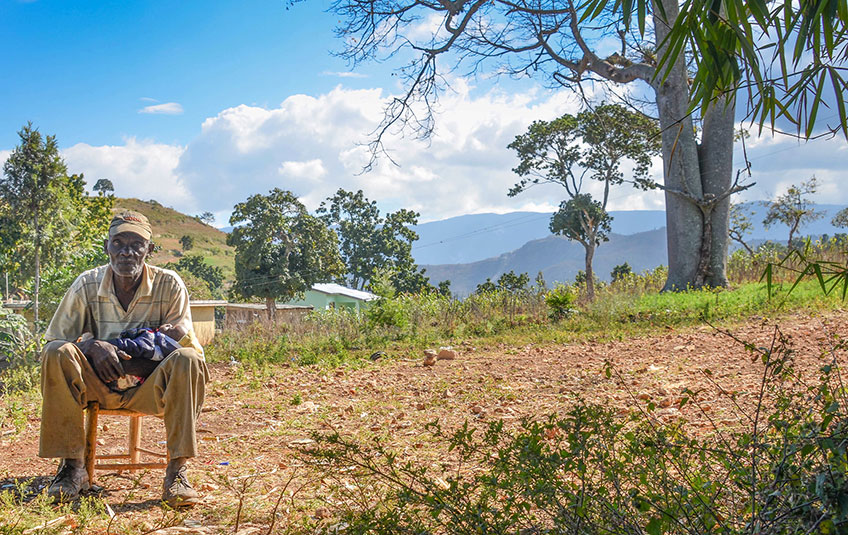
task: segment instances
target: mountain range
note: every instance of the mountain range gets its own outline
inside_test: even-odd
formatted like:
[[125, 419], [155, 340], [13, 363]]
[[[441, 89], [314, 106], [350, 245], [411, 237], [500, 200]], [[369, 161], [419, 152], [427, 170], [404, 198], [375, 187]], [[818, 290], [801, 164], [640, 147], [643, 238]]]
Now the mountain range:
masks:
[[[462, 296], [467, 295], [488, 278], [494, 280], [505, 272], [527, 273], [533, 278], [540, 270], [548, 283], [573, 280], [577, 272], [584, 268], [584, 249], [580, 244], [551, 234], [547, 227], [551, 214], [532, 212], [517, 212], [506, 214], [485, 214], [467, 215], [419, 225], [415, 228], [420, 237], [413, 248], [413, 254], [433, 284], [450, 279], [452, 291]], [[613, 217], [611, 238], [596, 249], [594, 261], [595, 276], [608, 281], [612, 267], [627, 262], [636, 273], [667, 263], [667, 253], [664, 211], [611, 211]], [[766, 229], [762, 224], [768, 208], [762, 203], [745, 203], [742, 208], [749, 212], [753, 229], [747, 237], [752, 244], [767, 240], [786, 241], [789, 229], [779, 224]], [[844, 205], [817, 205], [816, 209], [822, 212], [823, 217], [802, 227], [799, 233], [806, 235], [834, 234], [846, 230], [835, 227], [829, 222]]]

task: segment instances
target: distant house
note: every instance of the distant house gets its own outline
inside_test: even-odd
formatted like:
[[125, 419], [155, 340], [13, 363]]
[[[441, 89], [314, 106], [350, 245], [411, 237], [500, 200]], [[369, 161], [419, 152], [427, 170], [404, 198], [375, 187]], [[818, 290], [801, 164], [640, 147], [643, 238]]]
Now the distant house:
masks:
[[311, 306], [317, 310], [321, 310], [335, 308], [344, 308], [358, 312], [367, 308], [369, 302], [374, 301], [380, 297], [367, 291], [357, 290], [333, 283], [320, 283], [312, 286], [310, 290], [306, 291], [303, 299], [287, 302], [291, 305]]

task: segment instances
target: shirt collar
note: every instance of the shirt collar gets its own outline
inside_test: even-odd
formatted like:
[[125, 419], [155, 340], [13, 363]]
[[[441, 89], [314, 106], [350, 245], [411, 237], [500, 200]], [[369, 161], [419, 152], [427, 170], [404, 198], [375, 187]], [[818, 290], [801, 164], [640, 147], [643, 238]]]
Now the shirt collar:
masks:
[[[142, 279], [140, 284], [136, 291], [134, 299], [143, 296], [148, 296], [152, 295], [153, 275], [146, 262], [143, 266]], [[113, 272], [110, 265], [107, 266], [103, 277], [98, 288], [98, 297], [108, 298], [114, 294], [113, 277]]]

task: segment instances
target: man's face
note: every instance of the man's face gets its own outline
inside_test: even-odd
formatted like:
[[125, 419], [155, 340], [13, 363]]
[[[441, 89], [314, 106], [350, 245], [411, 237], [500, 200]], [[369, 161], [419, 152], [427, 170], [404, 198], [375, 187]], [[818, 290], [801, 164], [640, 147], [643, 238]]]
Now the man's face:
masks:
[[128, 277], [136, 280], [141, 277], [144, 261], [153, 248], [153, 244], [139, 235], [132, 232], [121, 232], [106, 240], [105, 250], [109, 257], [112, 270], [118, 277]]

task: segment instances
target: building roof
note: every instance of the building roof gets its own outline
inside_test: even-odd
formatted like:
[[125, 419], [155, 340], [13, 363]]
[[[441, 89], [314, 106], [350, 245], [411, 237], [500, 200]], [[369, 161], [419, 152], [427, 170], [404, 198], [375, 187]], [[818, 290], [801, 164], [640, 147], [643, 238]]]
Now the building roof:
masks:
[[331, 295], [340, 295], [362, 301], [370, 301], [378, 299], [378, 296], [372, 293], [365, 291], [352, 289], [338, 284], [330, 283], [319, 283], [313, 285], [311, 289], [318, 292]]

